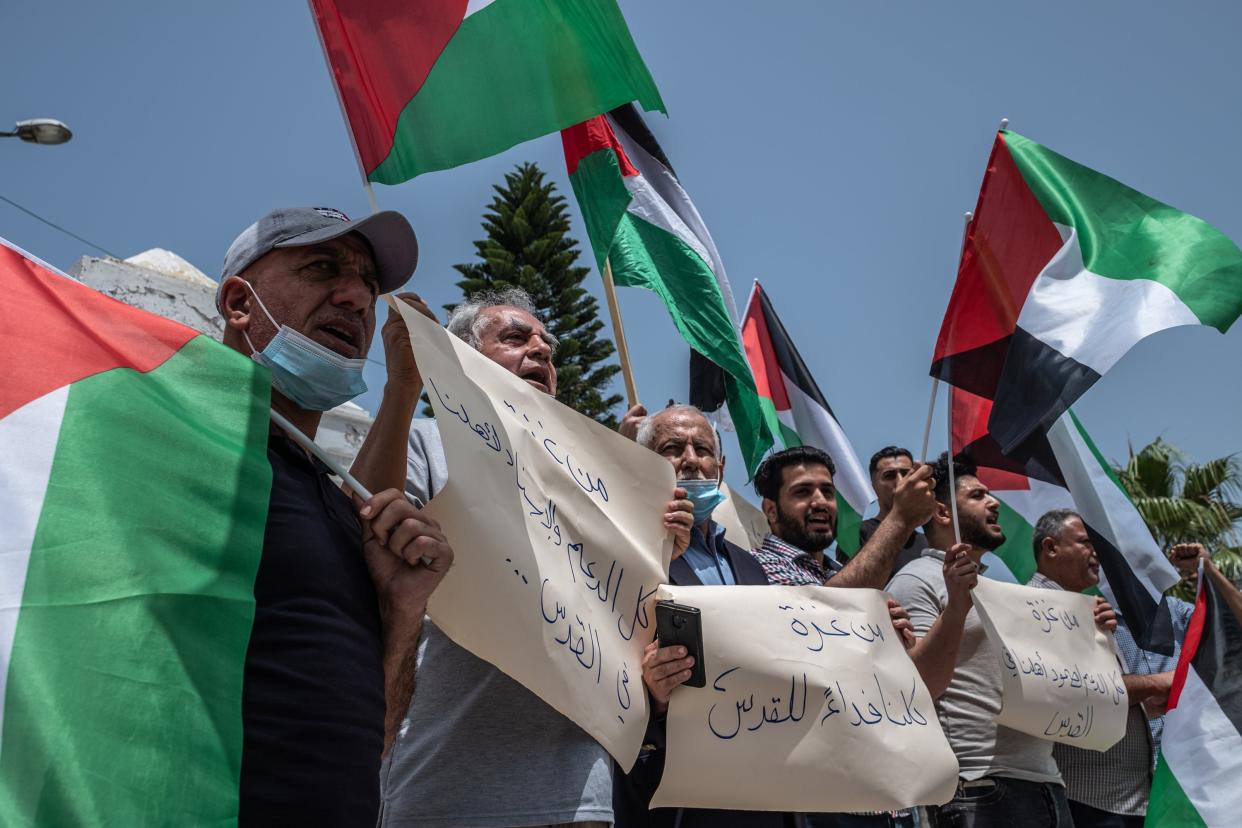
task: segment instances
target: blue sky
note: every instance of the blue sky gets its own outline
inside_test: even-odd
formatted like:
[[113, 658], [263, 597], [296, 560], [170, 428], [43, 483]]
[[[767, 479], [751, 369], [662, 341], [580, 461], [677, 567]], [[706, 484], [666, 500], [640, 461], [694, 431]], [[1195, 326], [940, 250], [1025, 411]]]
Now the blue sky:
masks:
[[[1238, 161], [1241, 6], [1226, 2], [873, 3], [788, 0], [782, 3], [621, 0], [623, 10], [670, 111], [648, 120], [712, 231], [739, 298], [759, 277], [863, 460], [879, 445], [919, 442], [929, 393], [928, 362], [953, 280], [963, 212], [972, 209], [995, 127], [1002, 116], [1021, 134], [1209, 221], [1235, 240], [1242, 240], [1242, 166]], [[305, 3], [298, 2], [118, 3], [21, 3], [6, 9], [0, 37], [7, 78], [0, 90], [0, 124], [38, 115], [63, 119], [76, 131], [71, 144], [52, 148], [0, 141], [0, 193], [124, 257], [155, 246], [172, 249], [215, 278], [229, 242], [250, 222], [277, 205], [329, 205], [357, 215], [368, 211], [354, 158]], [[1224, 336], [1206, 328], [1168, 331], [1139, 344], [1076, 408], [1107, 457], [1122, 458], [1128, 445], [1163, 436], [1199, 459], [1242, 450], [1241, 327]], [[435, 306], [459, 299], [451, 264], [469, 260], [491, 186], [518, 162], [537, 161], [570, 199], [576, 236], [586, 243], [555, 135], [468, 166], [377, 189], [380, 206], [405, 212], [419, 232], [423, 259], [411, 285]], [[639, 290], [620, 293], [640, 394], [648, 406], [686, 397], [686, 350], [656, 298]], [[0, 234], [63, 269], [91, 251], [0, 202]], [[374, 409], [383, 380], [382, 369], [372, 368], [363, 406]], [[745, 482], [735, 449], [729, 482]], [[933, 447], [944, 448], [943, 420], [938, 418]]]

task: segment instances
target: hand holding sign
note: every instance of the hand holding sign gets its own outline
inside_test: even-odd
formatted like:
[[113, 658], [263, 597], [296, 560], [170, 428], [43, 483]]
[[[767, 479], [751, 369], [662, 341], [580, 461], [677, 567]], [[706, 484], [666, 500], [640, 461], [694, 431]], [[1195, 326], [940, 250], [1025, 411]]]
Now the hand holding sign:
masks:
[[1070, 592], [1004, 583], [981, 578], [973, 591], [975, 604], [988, 636], [1001, 654], [998, 664], [1002, 678], [1002, 707], [997, 722], [1036, 737], [1101, 751], [1108, 749], [1124, 735], [1129, 701], [1109, 629], [1117, 624], [1111, 606], [1099, 598]]

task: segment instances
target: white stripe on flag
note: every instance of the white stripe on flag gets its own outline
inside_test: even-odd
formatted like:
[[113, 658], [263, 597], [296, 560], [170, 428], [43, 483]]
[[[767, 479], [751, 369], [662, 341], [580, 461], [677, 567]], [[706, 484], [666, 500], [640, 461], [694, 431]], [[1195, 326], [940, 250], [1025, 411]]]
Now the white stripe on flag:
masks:
[[0, 735], [4, 724], [4, 703], [12, 651], [32, 547], [41, 513], [70, 386], [65, 386], [21, 407], [0, 421], [0, 457], [5, 458], [0, 468], [0, 524], [6, 528], [0, 535]]
[[[1177, 572], [1162, 553], [1133, 504], [1100, 464], [1080, 433], [1069, 411], [1056, 421], [1048, 433], [1049, 441], [1078, 511], [1090, 527], [1108, 540], [1118, 551], [1156, 604], [1160, 603], [1164, 591], [1179, 581]], [[1111, 592], [1103, 582], [1100, 587], [1109, 600], [1114, 601]]]
[[[677, 221], [668, 220], [663, 223], [653, 215], [631, 211], [680, 238], [706, 261], [716, 278], [721, 290], [727, 310], [735, 327], [740, 324], [732, 289], [716, 246], [697, 209], [680, 183], [667, 168], [648, 153], [614, 122], [610, 120], [615, 136], [632, 164], [639, 170], [639, 176], [651, 193], [643, 198], [655, 197], [673, 213]], [[635, 183], [633, 177], [625, 178], [627, 185]], [[629, 187], [633, 196], [638, 197], [634, 187]], [[658, 216], [667, 217], [661, 211]]]
[[1150, 279], [1118, 279], [1102, 276], [1085, 269], [1077, 231], [1064, 225], [1056, 224], [1065, 243], [1036, 279], [1022, 307], [1017, 323], [1023, 330], [1061, 354], [1103, 375], [1140, 340], [1153, 333], [1172, 327], [1201, 324], [1200, 320], [1168, 286]]
[[839, 423], [814, 400], [806, 396], [797, 384], [781, 371], [781, 378], [790, 401], [796, 431], [803, 443], [819, 448], [828, 453], [835, 465], [834, 485], [846, 501], [860, 516], [864, 514], [868, 505], [876, 499], [869, 477]]
[[1033, 478], [1028, 478], [1029, 488], [1024, 490], [996, 490], [992, 492], [1033, 527], [1041, 516], [1050, 510], [1059, 509], [1075, 509], [1075, 503], [1068, 490], [1058, 485]]
[[1242, 776], [1242, 738], [1209, 689], [1205, 686], [1193, 668], [1187, 671], [1186, 680], [1176, 708], [1166, 713], [1161, 751], [1178, 783], [1208, 828], [1224, 828], [1237, 825], [1239, 811], [1242, 807], [1242, 788], [1238, 781]]

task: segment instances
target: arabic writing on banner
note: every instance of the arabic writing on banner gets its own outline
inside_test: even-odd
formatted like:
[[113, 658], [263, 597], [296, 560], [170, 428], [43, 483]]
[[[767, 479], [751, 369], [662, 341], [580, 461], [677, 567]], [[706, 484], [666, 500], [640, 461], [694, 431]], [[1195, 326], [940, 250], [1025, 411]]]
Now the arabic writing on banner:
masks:
[[589, 733], [628, 770], [637, 756], [648, 718], [647, 697], [641, 681], [641, 653], [654, 634], [653, 595], [666, 578], [672, 543], [661, 522], [674, 488], [673, 467], [663, 458], [568, 408], [503, 369], [404, 304], [398, 302], [437, 421], [448, 467], [448, 483], [425, 509], [441, 525], [455, 552], [455, 563], [430, 600], [428, 614], [452, 640], [505, 672]]
[[1094, 622], [1095, 597], [1077, 593], [1004, 583], [982, 578], [971, 594], [987, 634], [1000, 654], [998, 666], [1002, 679], [1003, 702], [997, 723], [1036, 737], [1099, 751], [1107, 750], [1124, 736], [1129, 702], [1111, 634], [1098, 629]]
[[667, 720], [665, 767], [651, 807], [668, 806], [798, 812], [832, 812], [889, 809], [948, 802], [956, 788], [958, 764], [941, 730], [931, 697], [891, 625], [884, 593], [875, 590], [776, 586], [666, 587], [657, 595], [700, 609], [707, 685], [703, 688], [679, 687], [672, 694]]

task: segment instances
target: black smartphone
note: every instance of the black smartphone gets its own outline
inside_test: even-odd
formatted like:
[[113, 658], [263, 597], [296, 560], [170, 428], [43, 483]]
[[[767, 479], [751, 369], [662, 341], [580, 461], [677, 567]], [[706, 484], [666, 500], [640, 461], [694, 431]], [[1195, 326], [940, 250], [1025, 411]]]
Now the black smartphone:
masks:
[[666, 600], [656, 602], [656, 632], [661, 648], [678, 645], [685, 647], [689, 656], [694, 658], [691, 675], [685, 684], [694, 687], [706, 687], [706, 674], [703, 656], [703, 644], [700, 612], [698, 608], [682, 605]]

